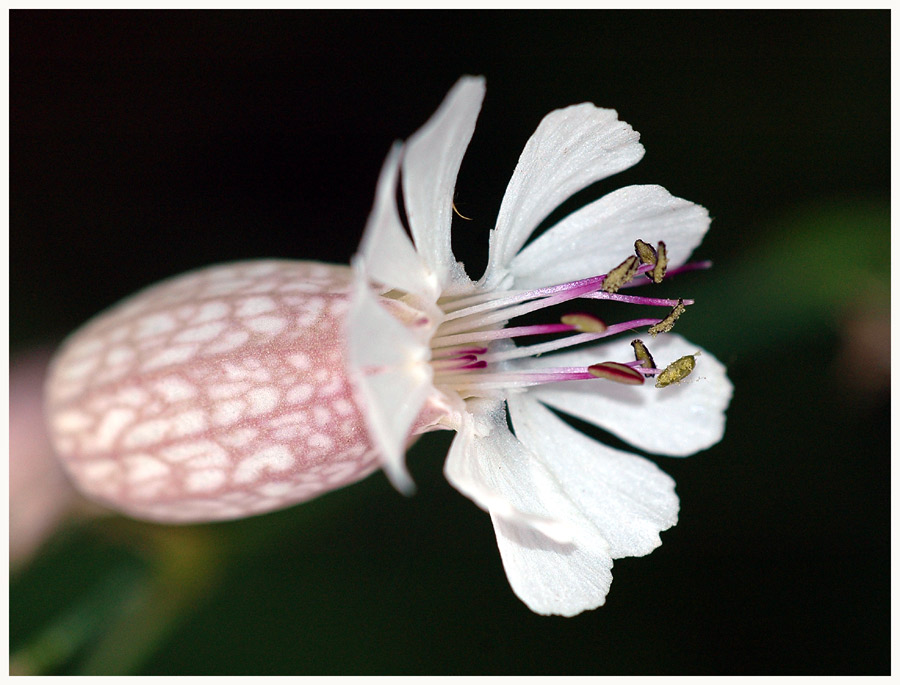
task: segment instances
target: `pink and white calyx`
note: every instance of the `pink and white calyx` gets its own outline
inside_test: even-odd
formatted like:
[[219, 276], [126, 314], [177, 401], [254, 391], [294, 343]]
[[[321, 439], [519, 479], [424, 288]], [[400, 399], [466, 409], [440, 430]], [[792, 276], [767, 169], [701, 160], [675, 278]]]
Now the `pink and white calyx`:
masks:
[[[633, 286], [657, 283], [680, 271], [709, 266], [687, 261], [710, 225], [707, 211], [656, 186], [631, 186], [615, 191], [565, 218], [522, 249], [535, 228], [566, 199], [591, 184], [634, 165], [645, 153], [636, 133], [611, 110], [584, 103], [547, 114], [526, 145], [506, 191], [490, 241], [488, 270], [473, 282], [452, 254], [450, 231], [457, 171], [474, 129], [484, 94], [484, 79], [466, 76], [456, 84], [432, 119], [405, 144], [395, 144], [383, 166], [371, 215], [352, 268], [311, 262], [253, 261], [205, 268], [153, 286], [101, 314], [68, 339], [55, 361], [47, 389], [48, 419], [56, 451], [82, 492], [130, 515], [165, 522], [200, 522], [244, 517], [289, 506], [358, 480], [381, 466], [400, 491], [411, 491], [403, 453], [415, 435], [434, 429], [456, 430], [444, 469], [449, 482], [490, 514], [507, 575], [515, 593], [538, 614], [573, 615], [603, 604], [611, 582], [612, 559], [647, 554], [660, 544], [659, 533], [677, 522], [678, 503], [673, 480], [647, 459], [606, 446], [572, 428], [551, 409], [588, 421], [646, 452], [683, 457], [720, 441], [732, 388], [721, 362], [668, 330], [692, 302], [627, 294]], [[589, 299], [645, 305], [646, 317], [606, 323], [585, 311]], [[563, 315], [545, 324], [515, 325], [517, 316], [563, 304]], [[550, 341], [526, 343], [534, 334]]]

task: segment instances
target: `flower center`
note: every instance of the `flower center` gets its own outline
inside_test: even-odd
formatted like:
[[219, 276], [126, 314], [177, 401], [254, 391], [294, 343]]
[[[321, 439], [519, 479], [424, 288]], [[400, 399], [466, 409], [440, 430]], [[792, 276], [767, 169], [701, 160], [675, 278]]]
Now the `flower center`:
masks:
[[[648, 378], [656, 378], [658, 388], [683, 380], [694, 368], [693, 356], [683, 357], [659, 369], [645, 343], [639, 339], [633, 340], [634, 359], [599, 361], [591, 366], [526, 369], [513, 362], [631, 331], [645, 329], [652, 336], [671, 330], [676, 320], [694, 300], [643, 297], [623, 294], [618, 291], [638, 284], [645, 279], [658, 284], [667, 277], [690, 270], [710, 268], [710, 262], [692, 262], [667, 272], [665, 243], [660, 242], [656, 249], [639, 239], [635, 244], [635, 253], [606, 274], [528, 291], [485, 292], [461, 297], [442, 298], [438, 303], [445, 316], [431, 339], [431, 362], [436, 386], [453, 390], [463, 399], [494, 396], [505, 389], [572, 380], [603, 379], [620, 383], [640, 385]], [[531, 325], [506, 326], [513, 319], [576, 299], [607, 300], [653, 307], [667, 307], [670, 311], [663, 317], [638, 318], [608, 325], [590, 313], [572, 312], [564, 315], [556, 322]], [[529, 336], [566, 334], [546, 342], [517, 346], [511, 341]]]

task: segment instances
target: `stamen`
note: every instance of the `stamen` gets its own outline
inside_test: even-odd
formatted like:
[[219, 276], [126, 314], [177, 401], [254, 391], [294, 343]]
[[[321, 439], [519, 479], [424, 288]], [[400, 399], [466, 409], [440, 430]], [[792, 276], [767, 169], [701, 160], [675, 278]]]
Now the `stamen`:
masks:
[[470, 354], [451, 358], [431, 361], [432, 368], [436, 371], [455, 370], [468, 368], [474, 362], [478, 360], [474, 354]]
[[640, 259], [643, 264], [655, 265], [657, 261], [657, 253], [651, 245], [639, 239], [636, 240], [634, 245], [636, 254]]
[[670, 277], [678, 274], [695, 270], [701, 270], [710, 269], [714, 263], [710, 260], [701, 260], [703, 261], [690, 262], [671, 270], [667, 270], [666, 276]]
[[574, 335], [545, 343], [528, 346], [518, 347], [508, 350], [484, 355], [482, 359], [491, 362], [534, 356], [614, 335], [624, 331], [659, 323], [660, 319], [638, 319], [609, 326], [605, 331], [597, 333], [585, 333]]
[[460, 365], [455, 368], [451, 367], [436, 370], [434, 376], [434, 382], [437, 384], [448, 384], [454, 382], [458, 383], [459, 381], [453, 379], [468, 379], [477, 378], [479, 374], [473, 374], [472, 370], [478, 370], [487, 368], [487, 362], [479, 360], [465, 363], [465, 365]]
[[513, 327], [468, 333], [433, 337], [431, 342], [432, 348], [440, 348], [449, 345], [458, 345], [464, 343], [512, 338], [522, 336], [547, 334], [577, 330], [575, 326], [564, 322], [560, 324], [549, 324]]
[[500, 389], [512, 387], [525, 387], [549, 383], [576, 380], [586, 380], [594, 378], [587, 368], [581, 367], [561, 367], [559, 368], [547, 368], [531, 371], [492, 372], [480, 373], [469, 373], [453, 376], [439, 377], [434, 380], [438, 383], [445, 383], [457, 386], [475, 386], [479, 389]]
[[[582, 299], [590, 299], [607, 300], [635, 304], [653, 306], [663, 306], [672, 307], [678, 304], [679, 300], [658, 298], [653, 298], [625, 295], [618, 293], [610, 293], [599, 291], [597, 292], [589, 293], [581, 296]], [[684, 299], [682, 304], [689, 305], [694, 304], [694, 300], [688, 299]]]
[[[540, 290], [555, 291], [552, 295], [516, 306], [499, 309], [498, 302], [489, 302], [452, 313], [446, 317], [440, 327], [444, 335], [472, 328], [472, 323], [464, 319], [485, 310], [497, 310], [477, 318], [477, 326], [481, 327], [485, 325], [506, 321], [531, 312], [565, 302], [597, 289], [603, 281], [603, 276], [567, 284], [568, 288], [557, 286]], [[517, 299], [532, 299], [520, 296]]]
[[665, 276], [668, 262], [666, 246], [664, 242], [660, 241], [657, 248], [657, 259], [652, 274], [652, 279], [654, 283], [658, 284], [662, 282]]
[[487, 352], [487, 347], [473, 347], [465, 345], [461, 345], [459, 346], [449, 347], [433, 350], [432, 355], [432, 360], [470, 354], [479, 355]]
[[679, 302], [665, 318], [657, 324], [648, 329], [648, 332], [654, 337], [659, 333], [671, 331], [674, 326], [675, 322], [685, 310], [685, 308], [683, 300], [679, 300]]
[[[645, 275], [656, 283], [676, 273], [710, 267], [710, 262], [689, 263], [667, 272], [666, 244], [661, 240], [655, 248], [641, 239], [635, 242], [635, 256], [630, 256], [607, 274], [527, 291], [506, 291], [500, 296], [491, 292], [478, 292], [458, 298], [444, 298], [437, 302], [444, 316], [431, 342], [431, 366], [436, 384], [450, 387], [464, 399], [480, 396], [492, 396], [495, 391], [573, 380], [604, 379], [623, 384], [640, 385], [648, 378], [657, 377], [657, 388], [678, 382], [690, 374], [694, 366], [694, 356], [683, 357], [662, 370], [658, 368], [647, 346], [639, 338], [632, 341], [636, 361], [620, 362], [608, 361], [585, 367], [529, 369], [498, 369], [499, 362], [537, 356], [645, 327], [652, 336], [671, 330], [679, 317], [694, 300], [656, 298], [618, 294], [618, 289], [635, 286], [635, 276]], [[665, 318], [636, 319], [608, 326], [593, 314], [573, 311], [561, 317], [559, 323], [503, 327], [511, 319], [578, 298], [614, 301], [641, 305], [671, 307]], [[557, 333], [570, 333], [554, 340], [526, 346], [492, 345], [494, 341]]]
[[688, 376], [695, 368], [695, 355], [686, 355], [676, 360], [670, 364], [659, 374], [656, 384], [656, 388], [662, 388], [674, 383], [679, 382]]
[[[494, 302], [498, 301], [497, 293], [492, 291], [487, 291], [471, 295], [454, 297], [440, 298], [437, 304], [446, 315], [468, 307], [487, 302]], [[514, 290], [504, 292], [507, 297], [514, 297], [528, 291]]]
[[652, 369], [656, 366], [652, 356], [644, 343], [640, 339], [636, 339], [631, 342], [631, 344], [634, 349], [636, 361], [641, 362], [641, 365], [646, 369]]
[[[509, 291], [502, 297], [498, 297], [493, 293], [480, 293], [453, 300], [439, 301], [439, 305], [445, 314], [444, 323], [486, 311], [498, 310], [523, 302], [544, 298], [561, 293], [579, 293], [544, 305], [548, 306], [579, 297], [589, 297], [593, 299], [605, 299], [663, 306], [671, 306], [675, 301], [652, 298], [641, 298], [647, 302], [637, 300], [625, 299], [632, 296], [617, 295], [613, 294], [620, 288], [627, 288], [642, 285], [633, 280], [634, 276], [654, 271], [655, 266], [650, 264], [637, 264], [638, 260], [633, 258], [638, 268], [626, 281], [613, 290], [603, 287], [618, 269], [631, 262], [631, 257], [607, 274], [527, 291]], [[688, 263], [664, 273], [667, 277], [693, 270], [708, 269], [713, 265], [709, 260]], [[693, 300], [685, 300], [685, 304], [692, 304]]]
[[558, 293], [576, 290], [580, 294], [598, 289], [606, 277], [605, 274], [584, 279], [527, 291], [515, 291], [506, 293], [504, 297], [498, 297], [493, 293], [486, 293], [473, 295], [451, 302], [439, 303], [445, 314], [444, 322], [473, 315], [480, 312], [498, 309], [530, 300], [547, 297]]
[[607, 328], [606, 324], [598, 318], [590, 314], [584, 313], [574, 313], [562, 316], [561, 323], [572, 327], [580, 332], [591, 333], [604, 332]]
[[635, 360], [637, 361], [624, 362], [624, 366], [625, 365], [638, 370], [646, 377], [649, 376], [655, 376], [659, 375], [662, 371], [662, 369], [654, 368], [646, 368], [642, 366], [644, 362]]
[[630, 385], [643, 385], [645, 376], [636, 370], [626, 365], [615, 362], [605, 362], [589, 366], [588, 370], [592, 376]]
[[[665, 277], [668, 278], [683, 273], [696, 270], [704, 270], [712, 267], [712, 263], [709, 259], [704, 261], [690, 262], [676, 268], [666, 270]], [[638, 275], [652, 271], [654, 267], [647, 265], [642, 265], [638, 271]], [[624, 288], [638, 287], [643, 283], [633, 281], [622, 286]]]
[[610, 293], [614, 293], [625, 284], [632, 280], [637, 273], [640, 265], [637, 257], [630, 255], [627, 259], [608, 273], [601, 287], [603, 291]]

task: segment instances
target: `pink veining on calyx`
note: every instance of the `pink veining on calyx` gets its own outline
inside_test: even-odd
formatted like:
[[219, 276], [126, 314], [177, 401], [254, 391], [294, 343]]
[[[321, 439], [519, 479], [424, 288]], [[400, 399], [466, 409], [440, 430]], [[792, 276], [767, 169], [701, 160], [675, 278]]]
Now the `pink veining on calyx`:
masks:
[[347, 267], [298, 261], [254, 261], [207, 268], [165, 281], [132, 297], [93, 320], [69, 339], [54, 363], [47, 389], [48, 418], [56, 449], [73, 480], [86, 494], [134, 516], [173, 523], [237, 518], [288, 506], [365, 477], [380, 465], [362, 421], [345, 368], [342, 323], [349, 305], [352, 272]]

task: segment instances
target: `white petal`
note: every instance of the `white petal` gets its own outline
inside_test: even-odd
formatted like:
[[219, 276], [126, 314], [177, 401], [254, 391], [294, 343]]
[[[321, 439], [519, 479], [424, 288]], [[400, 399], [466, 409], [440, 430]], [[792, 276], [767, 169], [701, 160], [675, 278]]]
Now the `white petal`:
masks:
[[572, 616], [604, 604], [612, 579], [612, 560], [600, 536], [577, 539], [571, 544], [556, 543], [525, 524], [513, 522], [492, 514], [492, 519], [504, 568], [511, 586], [517, 596], [534, 612], [545, 615]]
[[413, 293], [433, 302], [439, 296], [439, 285], [436, 278], [426, 267], [417, 253], [400, 220], [397, 208], [398, 173], [402, 146], [397, 143], [389, 153], [379, 177], [374, 204], [358, 251], [364, 258], [369, 277], [390, 287]]
[[485, 91], [484, 79], [480, 77], [464, 77], [457, 82], [435, 114], [406, 144], [402, 162], [402, 184], [410, 230], [419, 253], [437, 278], [446, 294], [453, 294], [456, 288], [465, 289], [470, 283], [464, 271], [453, 255], [451, 245], [452, 201], [459, 167], [474, 130]]
[[491, 415], [482, 417], [484, 426], [481, 436], [470, 418], [466, 418], [453, 442], [445, 464], [444, 473], [449, 482], [483, 509], [502, 519], [533, 528], [547, 538], [562, 543], [570, 541], [572, 534], [569, 522], [573, 520], [574, 509], [568, 504], [545, 469], [507, 429], [505, 408], [501, 403]]
[[628, 186], [611, 193], [568, 216], [539, 237], [513, 259], [511, 266], [516, 288], [529, 289], [605, 274], [634, 252], [634, 241], [639, 238], [655, 246], [660, 241], [665, 241], [670, 268], [683, 265], [702, 240], [709, 226], [710, 220], [707, 210], [701, 206], [673, 196], [659, 185]]
[[507, 402], [516, 437], [543, 462], [581, 513], [588, 519], [607, 542], [612, 558], [646, 555], [661, 544], [659, 533], [676, 524], [679, 504], [674, 481], [650, 460], [605, 446], [571, 427], [545, 407], [526, 394], [510, 396]]
[[593, 183], [628, 168], [638, 162], [644, 153], [638, 134], [626, 123], [619, 121], [614, 110], [598, 108], [588, 102], [552, 112], [545, 117], [525, 146], [504, 196], [495, 230], [491, 234], [489, 265], [481, 283], [490, 287], [500, 287], [506, 278], [511, 260], [541, 221], [566, 199]]
[[[530, 394], [554, 408], [589, 422], [648, 452], [673, 456], [686, 456], [716, 444], [724, 435], [725, 411], [731, 399], [733, 388], [727, 377], [725, 367], [711, 354], [702, 350], [675, 334], [662, 334], [655, 338], [643, 338], [658, 366], [663, 367], [682, 356], [699, 352], [693, 373], [682, 382], [660, 389], [650, 379], [642, 386], [623, 385], [601, 379], [550, 384], [533, 388]], [[531, 368], [561, 366], [584, 366], [604, 361], [628, 361], [634, 359], [633, 350], [627, 339], [588, 348], [569, 353], [554, 354], [524, 361], [521, 365]]]
[[[475, 417], [491, 428], [478, 431], [470, 417], [455, 440], [444, 469], [449, 481], [491, 514], [504, 567], [515, 594], [535, 612], [571, 616], [603, 604], [610, 585], [613, 555], [645, 554], [659, 544], [659, 531], [674, 524], [678, 514], [672, 481], [648, 461], [601, 447], [565, 424], [531, 399], [518, 397], [511, 400], [516, 407], [514, 423], [527, 445], [507, 431], [503, 406]], [[569, 539], [554, 535], [562, 525]], [[587, 463], [592, 459], [601, 462], [594, 467]], [[613, 545], [605, 538], [607, 530]]]
[[415, 334], [385, 310], [369, 287], [362, 265], [359, 260], [354, 265], [357, 271], [356, 286], [346, 324], [348, 366], [373, 443], [380, 453], [386, 473], [399, 491], [412, 492], [413, 483], [406, 469], [404, 454], [410, 431], [428, 396], [433, 391], [431, 367], [428, 363], [429, 349]]

